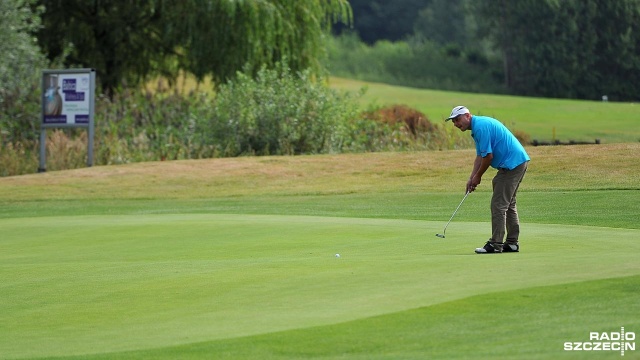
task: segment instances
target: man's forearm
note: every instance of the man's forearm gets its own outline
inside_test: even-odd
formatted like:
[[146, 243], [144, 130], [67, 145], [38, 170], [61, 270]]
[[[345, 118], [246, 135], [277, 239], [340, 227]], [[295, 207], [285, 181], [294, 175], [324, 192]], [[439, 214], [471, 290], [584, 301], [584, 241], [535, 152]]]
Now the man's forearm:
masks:
[[482, 157], [478, 156], [475, 159], [473, 168], [469, 179], [472, 179], [474, 176], [478, 171], [482, 162]]
[[490, 167], [491, 163], [493, 157], [492, 154], [488, 154], [486, 157], [477, 156], [475, 161], [474, 162], [474, 167], [471, 177], [472, 179], [475, 175], [476, 176], [480, 179], [489, 167]]
[[484, 157], [477, 156], [474, 162], [474, 167], [466, 188], [467, 192], [473, 192], [476, 188], [481, 182], [482, 175], [484, 174], [490, 165], [493, 157], [491, 153]]
[[471, 174], [470, 179], [477, 175], [482, 178], [482, 176], [490, 166], [493, 157], [492, 154], [489, 154], [485, 157], [477, 156], [474, 162], [474, 166]]

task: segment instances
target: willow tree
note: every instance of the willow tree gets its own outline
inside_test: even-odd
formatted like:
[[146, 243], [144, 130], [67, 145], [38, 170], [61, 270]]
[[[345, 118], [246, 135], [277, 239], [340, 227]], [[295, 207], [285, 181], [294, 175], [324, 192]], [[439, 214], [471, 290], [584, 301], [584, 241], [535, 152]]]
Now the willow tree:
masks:
[[333, 22], [351, 22], [351, 10], [347, 0], [187, 0], [182, 1], [164, 0], [63, 0], [37, 0], [46, 9], [42, 17], [43, 28], [38, 35], [39, 42], [50, 58], [55, 58], [67, 52], [66, 62], [68, 66], [96, 67], [103, 90], [111, 91], [120, 88], [125, 80], [128, 85], [135, 85], [152, 75], [176, 76], [179, 70], [187, 70], [201, 79], [210, 74], [215, 82], [223, 82], [243, 68], [254, 71], [263, 65], [271, 66], [286, 58], [292, 70], [310, 69], [318, 74], [322, 73], [321, 59], [325, 54], [323, 39]]
[[181, 4], [187, 13], [177, 13], [169, 23], [183, 25], [177, 29], [164, 29], [169, 33], [175, 30], [178, 43], [184, 47], [183, 67], [200, 79], [210, 74], [216, 82], [221, 82], [233, 76], [241, 66], [255, 73], [262, 65], [272, 66], [286, 58], [292, 70], [310, 69], [318, 74], [322, 72], [321, 60], [326, 55], [323, 38], [327, 35], [332, 24], [338, 22], [350, 22], [352, 16], [348, 0], [270, 0], [248, 1], [211, 0], [206, 2], [193, 0]]

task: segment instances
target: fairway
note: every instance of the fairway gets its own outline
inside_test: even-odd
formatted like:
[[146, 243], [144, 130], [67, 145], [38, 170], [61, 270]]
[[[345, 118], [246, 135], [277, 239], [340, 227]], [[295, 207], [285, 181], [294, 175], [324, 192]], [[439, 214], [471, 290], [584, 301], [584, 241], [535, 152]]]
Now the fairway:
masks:
[[495, 117], [502, 122], [513, 131], [523, 131], [531, 136], [531, 140], [547, 141], [558, 140], [564, 142], [575, 141], [594, 142], [597, 138], [603, 143], [632, 142], [640, 141], [639, 117], [636, 103], [625, 103], [527, 97], [503, 95], [493, 95], [420, 89], [339, 78], [331, 78], [330, 83], [333, 88], [355, 93], [365, 87], [366, 92], [362, 99], [363, 106], [374, 103], [380, 106], [403, 104], [413, 107], [424, 113], [432, 123], [441, 123], [455, 105], [466, 105], [473, 114]]
[[[488, 238], [489, 177], [470, 195], [447, 230], [447, 239], [436, 238], [460, 200], [471, 157], [469, 151], [222, 159], [100, 167], [0, 179], [0, 358], [155, 359], [292, 359], [311, 358], [334, 359], [524, 359], [595, 359], [620, 357], [620, 351], [563, 351], [563, 343], [588, 341], [590, 332], [640, 331], [640, 268], [638, 261], [640, 250], [640, 168], [635, 159], [639, 144], [527, 149], [533, 160], [518, 199], [523, 225], [522, 252], [514, 254], [477, 255], [472, 252]], [[638, 351], [626, 351], [624, 359], [638, 358]]]

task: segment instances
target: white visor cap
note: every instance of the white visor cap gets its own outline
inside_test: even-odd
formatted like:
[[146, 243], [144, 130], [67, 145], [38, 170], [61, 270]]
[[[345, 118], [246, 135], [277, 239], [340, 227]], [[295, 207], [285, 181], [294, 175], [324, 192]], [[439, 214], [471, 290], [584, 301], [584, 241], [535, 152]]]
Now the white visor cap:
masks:
[[450, 115], [445, 121], [447, 121], [451, 120], [456, 117], [460, 115], [470, 113], [468, 109], [464, 106], [457, 106], [453, 108]]

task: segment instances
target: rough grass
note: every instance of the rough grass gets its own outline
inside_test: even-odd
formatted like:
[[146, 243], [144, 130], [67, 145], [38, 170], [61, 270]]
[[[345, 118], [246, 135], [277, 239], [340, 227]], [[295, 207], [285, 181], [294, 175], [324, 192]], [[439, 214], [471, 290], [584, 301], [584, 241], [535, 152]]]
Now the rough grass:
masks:
[[[256, 196], [263, 195], [323, 195], [398, 192], [418, 193], [425, 192], [444, 192], [463, 193], [475, 154], [473, 150], [453, 151], [355, 154], [284, 157], [252, 157], [148, 163], [88, 168], [62, 172], [51, 172], [15, 177], [0, 178], [0, 199], [11, 201], [54, 199], [200, 199], [210, 197]], [[528, 147], [527, 151], [532, 159], [522, 191], [597, 190], [640, 190], [640, 165], [633, 156], [640, 151], [640, 143], [621, 144], [542, 147]], [[488, 174], [479, 188], [480, 193], [489, 191], [490, 179]]]

